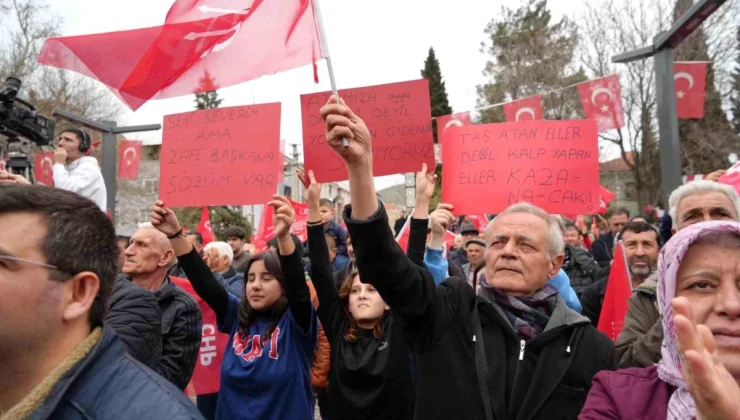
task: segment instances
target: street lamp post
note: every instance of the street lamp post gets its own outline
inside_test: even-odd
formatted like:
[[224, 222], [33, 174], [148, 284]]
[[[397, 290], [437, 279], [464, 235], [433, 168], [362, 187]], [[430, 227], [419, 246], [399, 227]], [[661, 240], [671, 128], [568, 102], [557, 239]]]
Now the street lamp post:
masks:
[[612, 57], [612, 63], [627, 63], [653, 57], [656, 75], [657, 112], [659, 128], [662, 187], [666, 200], [670, 193], [681, 185], [682, 181], [681, 170], [680, 146], [673, 66], [673, 50], [687, 37], [694, 31], [715, 11], [727, 0], [699, 0], [683, 15], [679, 18], [669, 30], [661, 32], [653, 38], [653, 45], [644, 47]]

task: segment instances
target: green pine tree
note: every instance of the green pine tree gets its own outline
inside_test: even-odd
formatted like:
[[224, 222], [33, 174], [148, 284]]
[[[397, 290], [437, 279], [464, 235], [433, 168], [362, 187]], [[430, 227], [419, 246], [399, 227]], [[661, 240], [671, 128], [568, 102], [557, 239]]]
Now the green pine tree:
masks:
[[737, 56], [735, 68], [733, 75], [733, 96], [731, 100], [732, 106], [732, 110], [734, 131], [740, 141], [740, 25], [737, 31]]
[[[740, 145], [740, 141], [733, 135], [733, 129], [726, 113], [722, 108], [722, 98], [715, 85], [715, 75], [713, 64], [709, 63], [707, 71], [705, 111], [704, 118], [699, 120], [679, 120], [679, 131], [681, 144], [682, 168], [685, 174], [706, 174], [718, 169], [725, 169], [728, 165], [727, 157], [729, 153], [737, 151]], [[711, 61], [706, 35], [702, 28], [698, 28], [677, 47], [674, 53], [674, 61]], [[673, 17], [675, 21], [687, 11], [693, 4], [693, 0], [676, 0]]]
[[[451, 114], [453, 112], [449, 102], [445, 84], [442, 76], [439, 62], [432, 47], [430, 47], [427, 59], [425, 60], [424, 67], [421, 71], [421, 76], [427, 79], [429, 83], [429, 90], [430, 96], [432, 117], [437, 117]], [[437, 207], [441, 193], [441, 187], [442, 169], [441, 165], [437, 165], [435, 172], [439, 179], [434, 194], [430, 203], [430, 211]], [[433, 122], [433, 130], [434, 144], [438, 143], [438, 127], [436, 119]]]
[[[478, 108], [541, 94], [587, 80], [585, 73], [581, 68], [575, 72], [571, 69], [578, 38], [575, 25], [566, 17], [555, 23], [547, 6], [547, 0], [528, 0], [517, 9], [503, 8], [502, 17], [491, 20], [484, 31], [486, 38], [482, 45], [481, 53], [491, 56], [482, 73], [491, 81], [477, 87], [478, 97]], [[566, 90], [543, 96], [543, 110], [546, 119], [571, 119], [584, 117], [576, 89]], [[502, 106], [481, 110], [481, 123], [505, 122]]]
[[[242, 214], [239, 207], [220, 206], [209, 208], [211, 220], [211, 227], [217, 240], [222, 241], [226, 239], [223, 234], [224, 229], [230, 226], [241, 226], [247, 233], [247, 238], [251, 237], [252, 233], [252, 228], [250, 224]], [[195, 108], [199, 110], [210, 109], [219, 107], [223, 100], [218, 97], [217, 86], [214, 79], [206, 72], [204, 76], [200, 81], [198, 91], [202, 93], [195, 94]], [[201, 216], [201, 207], [188, 207], [174, 210], [182, 225], [194, 229], [199, 225]]]

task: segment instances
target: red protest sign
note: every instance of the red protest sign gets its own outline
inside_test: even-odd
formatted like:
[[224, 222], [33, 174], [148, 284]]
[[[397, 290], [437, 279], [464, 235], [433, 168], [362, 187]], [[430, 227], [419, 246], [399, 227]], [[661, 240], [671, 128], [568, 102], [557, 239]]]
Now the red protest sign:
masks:
[[599, 208], [598, 152], [596, 122], [588, 120], [567, 121], [533, 121], [499, 124], [475, 125], [449, 128], [445, 136], [445, 146], [443, 150], [442, 201], [454, 205], [457, 214], [499, 213], [510, 205], [524, 200], [555, 214], [594, 214]]
[[261, 204], [270, 200], [277, 190], [279, 173], [283, 170], [284, 163], [280, 151], [280, 103], [211, 109], [165, 116], [162, 148], [160, 162], [160, 198], [169, 207]]
[[[373, 174], [379, 176], [418, 171], [424, 161], [430, 167], [435, 167], [433, 136], [429, 93], [427, 79], [350, 89], [340, 90], [339, 94], [349, 108], [364, 120], [372, 136], [373, 162]], [[348, 176], [344, 162], [340, 156], [326, 143], [325, 124], [320, 115], [320, 110], [331, 96], [330, 92], [301, 95], [303, 138], [306, 169], [314, 170], [317, 182], [329, 182], [347, 180]]]

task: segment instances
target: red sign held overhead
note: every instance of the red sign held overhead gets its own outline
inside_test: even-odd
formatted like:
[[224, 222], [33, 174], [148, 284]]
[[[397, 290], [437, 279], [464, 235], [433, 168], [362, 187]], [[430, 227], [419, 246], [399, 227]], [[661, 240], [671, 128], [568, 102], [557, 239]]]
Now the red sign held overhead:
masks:
[[139, 164], [142, 156], [142, 141], [136, 141], [122, 140], [119, 146], [118, 173], [118, 178], [136, 180], [138, 177]]
[[[429, 93], [427, 79], [359, 88], [340, 90], [339, 94], [349, 108], [364, 120], [372, 136], [373, 162], [374, 175], [379, 176], [418, 171], [424, 161], [430, 167], [435, 167], [433, 136]], [[348, 176], [343, 159], [326, 144], [325, 124], [320, 115], [320, 110], [331, 96], [331, 92], [301, 95], [303, 138], [306, 170], [313, 170], [318, 182], [329, 182], [347, 180]]]
[[447, 133], [443, 152], [442, 201], [453, 205], [457, 214], [499, 213], [510, 205], [524, 201], [529, 202], [555, 214], [594, 214], [599, 208], [598, 151], [596, 125], [595, 121], [574, 120], [570, 121], [532, 121], [517, 123], [477, 125], [450, 128]]
[[277, 190], [279, 173], [283, 170], [284, 162], [280, 153], [280, 103], [211, 109], [165, 116], [162, 148], [160, 162], [160, 199], [170, 207], [262, 204], [270, 200]]

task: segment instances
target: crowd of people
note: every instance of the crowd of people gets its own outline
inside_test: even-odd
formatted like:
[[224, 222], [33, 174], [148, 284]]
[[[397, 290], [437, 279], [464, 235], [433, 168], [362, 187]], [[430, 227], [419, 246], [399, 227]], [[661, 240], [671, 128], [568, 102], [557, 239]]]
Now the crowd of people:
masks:
[[[454, 206], [442, 202], [430, 214], [428, 206], [438, 179], [423, 166], [417, 176], [417, 202], [408, 222], [409, 238], [405, 252], [397, 243], [384, 204], [378, 200], [373, 182], [371, 137], [364, 121], [333, 96], [321, 110], [328, 144], [346, 161], [351, 199], [342, 216], [348, 230], [336, 223], [332, 204], [320, 199], [321, 186], [310, 172], [297, 174], [306, 187], [308, 217], [306, 245], [290, 233], [296, 215], [289, 199], [277, 194], [267, 205], [273, 208], [275, 237], [264, 252], [250, 249], [243, 229], [228, 228], [225, 241], [205, 244], [197, 233], [185, 231], [166, 202], [153, 202], [150, 220], [129, 237], [119, 237], [99, 204], [71, 190], [33, 185], [4, 172], [0, 178], [0, 419], [314, 419], [316, 405], [323, 419], [634, 419], [735, 419], [740, 411], [740, 201], [734, 188], [707, 180], [688, 183], [671, 193], [668, 212], [659, 222], [651, 215], [632, 217], [626, 209], [611, 210], [602, 236], [526, 202], [516, 203], [479, 226], [456, 214]], [[183, 393], [191, 380], [205, 329], [202, 307], [181, 285], [189, 287], [215, 314], [218, 331], [226, 335], [218, 393], [199, 395], [195, 405]], [[597, 330], [615, 249], [622, 243], [633, 291], [622, 331], [615, 342]], [[444, 244], [448, 229], [460, 234], [452, 246]]]

